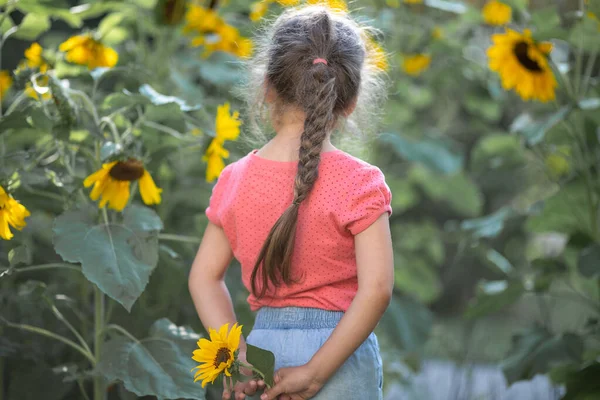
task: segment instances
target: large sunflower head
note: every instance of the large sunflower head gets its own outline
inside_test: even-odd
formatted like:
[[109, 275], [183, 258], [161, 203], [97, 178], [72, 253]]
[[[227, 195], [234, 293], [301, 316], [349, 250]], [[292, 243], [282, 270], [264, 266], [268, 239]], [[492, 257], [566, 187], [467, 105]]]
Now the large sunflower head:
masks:
[[21, 204], [5, 191], [1, 185], [0, 188], [0, 239], [9, 240], [14, 236], [9, 227], [20, 230], [26, 226], [25, 219], [26, 217], [30, 216], [30, 212]]
[[239, 344], [242, 331], [242, 325], [234, 324], [229, 331], [229, 324], [227, 323], [218, 330], [209, 328], [210, 340], [203, 338], [197, 342], [199, 349], [194, 350], [192, 359], [201, 364], [191, 370], [198, 369], [194, 376], [194, 382], [201, 380], [203, 389], [207, 383], [213, 383], [222, 372], [227, 376], [231, 376], [231, 368], [235, 360], [236, 354]]
[[108, 207], [121, 212], [127, 204], [130, 194], [130, 183], [133, 181], [138, 181], [142, 199], [146, 205], [159, 204], [161, 201], [161, 195], [162, 189], [157, 188], [150, 174], [144, 167], [143, 163], [136, 159], [129, 159], [125, 161], [115, 161], [103, 164], [101, 169], [88, 176], [84, 181], [84, 187], [94, 186], [90, 194], [90, 198], [95, 201], [101, 197], [99, 207], [102, 208], [108, 204]]
[[500, 76], [505, 90], [515, 89], [519, 96], [525, 100], [537, 99], [542, 102], [546, 102], [555, 98], [555, 88], [557, 83], [548, 61], [548, 57], [552, 48], [551, 43], [539, 43], [534, 41], [529, 30], [520, 33], [506, 28], [506, 33], [492, 35], [494, 45], [488, 49], [489, 63], [490, 69], [497, 72]]

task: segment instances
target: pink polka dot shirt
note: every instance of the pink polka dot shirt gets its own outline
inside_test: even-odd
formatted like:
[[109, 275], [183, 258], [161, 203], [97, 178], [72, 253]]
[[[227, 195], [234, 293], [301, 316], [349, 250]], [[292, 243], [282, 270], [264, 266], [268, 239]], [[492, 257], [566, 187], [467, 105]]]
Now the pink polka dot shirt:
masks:
[[[247, 298], [252, 310], [257, 310], [263, 306], [276, 307], [290, 306], [319, 308], [327, 310], [346, 311], [358, 290], [354, 236], [367, 228], [383, 213], [392, 214], [390, 190], [380, 169], [341, 150], [322, 152], [318, 177], [309, 196], [300, 204], [292, 264], [292, 277], [300, 281], [296, 283], [275, 288], [270, 285], [266, 295], [259, 300], [251, 294]], [[250, 291], [250, 276], [261, 248], [271, 228], [284, 211], [293, 202], [293, 189], [297, 168], [297, 161], [283, 162], [262, 158], [253, 150], [241, 159], [228, 165], [222, 172], [213, 189], [206, 215], [211, 222], [224, 230], [235, 257], [241, 264], [243, 285]]]

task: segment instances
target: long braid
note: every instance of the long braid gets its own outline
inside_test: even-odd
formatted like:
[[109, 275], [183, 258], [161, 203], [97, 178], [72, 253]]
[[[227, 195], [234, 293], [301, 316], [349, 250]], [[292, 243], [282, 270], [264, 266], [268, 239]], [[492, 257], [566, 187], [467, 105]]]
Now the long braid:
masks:
[[[333, 23], [327, 11], [320, 9], [315, 13], [289, 20], [279, 28], [279, 35], [274, 35], [267, 75], [267, 80], [274, 86], [281, 101], [285, 104], [295, 104], [305, 112], [304, 128], [300, 138], [298, 168], [294, 183], [294, 200], [275, 223], [268, 235], [258, 257], [251, 275], [251, 291], [257, 298], [264, 297], [270, 282], [277, 287], [282, 281], [288, 285], [295, 282], [292, 273], [291, 263], [295, 242], [297, 221], [300, 205], [309, 195], [318, 177], [322, 146], [336, 122], [338, 115], [347, 108], [356, 96], [360, 82], [360, 69], [364, 56], [363, 49], [358, 45], [350, 51], [342, 51], [336, 47], [351, 39], [354, 32], [341, 23], [336, 26], [344, 34], [333, 34]], [[322, 57], [329, 59], [330, 63], [313, 63], [313, 59]], [[358, 38], [353, 41], [360, 44]]]

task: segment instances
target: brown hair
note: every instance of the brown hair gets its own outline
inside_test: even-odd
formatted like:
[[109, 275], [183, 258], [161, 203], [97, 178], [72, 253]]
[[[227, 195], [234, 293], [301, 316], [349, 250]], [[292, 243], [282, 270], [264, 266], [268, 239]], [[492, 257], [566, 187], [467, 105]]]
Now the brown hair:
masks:
[[[296, 227], [300, 205], [308, 196], [318, 176], [321, 149], [323, 143], [338, 121], [357, 102], [365, 69], [365, 59], [367, 51], [362, 30], [347, 16], [320, 6], [312, 6], [286, 11], [276, 20], [260, 55], [256, 58], [263, 61], [263, 78], [270, 90], [275, 91], [279, 107], [292, 106], [301, 109], [305, 115], [304, 128], [300, 138], [298, 169], [294, 184], [294, 200], [272, 227], [259, 254], [251, 275], [251, 289], [253, 294], [259, 298], [264, 296], [270, 283], [277, 287], [283, 282], [288, 285], [295, 281], [291, 273], [291, 263], [295, 240]], [[318, 58], [325, 59], [327, 63], [313, 61]]]

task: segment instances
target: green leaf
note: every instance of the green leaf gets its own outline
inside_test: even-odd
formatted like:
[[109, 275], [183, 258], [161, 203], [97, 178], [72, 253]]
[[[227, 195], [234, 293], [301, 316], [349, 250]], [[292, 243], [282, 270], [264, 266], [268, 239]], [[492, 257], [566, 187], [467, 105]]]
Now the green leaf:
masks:
[[113, 142], [109, 141], [104, 143], [101, 147], [100, 152], [100, 157], [102, 161], [106, 160], [110, 157], [114, 155], [118, 154], [123, 150], [121, 145], [117, 144]]
[[53, 229], [55, 251], [67, 262], [82, 263], [82, 270], [87, 279], [94, 283], [106, 294], [120, 303], [129, 311], [148, 283], [149, 277], [158, 261], [158, 244], [157, 231], [163, 228], [159, 218], [152, 210], [138, 206], [131, 206], [125, 209], [123, 223], [96, 224], [98, 212], [93, 209], [89, 209], [65, 212], [56, 218]]
[[0, 26], [0, 33], [4, 34], [15, 26], [13, 21], [11, 17], [7, 15], [6, 15]]
[[46, 31], [51, 28], [51, 23], [49, 17], [46, 15], [40, 14], [30, 13], [25, 15], [14, 36], [15, 37], [20, 39], [32, 41], [37, 39], [38, 36]]
[[420, 197], [418, 192], [409, 181], [397, 179], [392, 176], [386, 177], [386, 178], [386, 179], [392, 193], [393, 193], [391, 205], [395, 213], [400, 214], [414, 206], [419, 202]]
[[582, 338], [575, 334], [569, 333], [565, 333], [559, 336], [552, 336], [545, 328], [539, 327], [534, 327], [523, 333], [513, 336], [512, 347], [506, 359], [501, 362], [501, 366], [508, 383], [511, 384], [520, 380], [528, 380], [532, 378], [537, 374], [544, 374], [551, 370], [554, 366], [567, 362], [580, 362], [584, 347]]
[[511, 132], [517, 132], [524, 136], [529, 145], [535, 145], [542, 141], [547, 132], [557, 124], [566, 118], [572, 110], [572, 106], [563, 106], [558, 110], [538, 119], [533, 120], [529, 114], [525, 113], [517, 117], [513, 122], [511, 126]]
[[600, 363], [596, 361], [578, 371], [573, 372], [567, 375], [565, 384], [566, 388], [566, 392], [561, 400], [594, 400], [600, 398], [600, 381], [597, 376], [600, 376]]
[[598, 41], [599, 40], [598, 29], [599, 24], [598, 21], [591, 18], [581, 18], [570, 31], [570, 34], [567, 40], [575, 49], [580, 49], [586, 52], [591, 52], [597, 51]]
[[394, 344], [397, 344], [400, 349], [409, 352], [418, 352], [423, 349], [428, 339], [432, 329], [433, 321], [433, 315], [430, 310], [418, 302], [408, 297], [395, 295], [381, 320], [382, 326], [394, 339]]
[[433, 302], [439, 297], [443, 289], [438, 270], [431, 262], [417, 254], [410, 253], [406, 254], [401, 251], [396, 251], [394, 255], [395, 273], [395, 288], [396, 288], [426, 304]]
[[124, 337], [119, 336], [103, 344], [100, 361], [97, 365], [95, 372], [100, 374], [110, 382], [118, 380], [122, 382], [127, 390], [139, 396], [155, 396], [159, 398], [172, 399], [180, 398], [205, 400], [205, 392], [199, 383], [193, 382], [193, 374], [191, 370], [197, 365], [191, 358], [192, 354], [180, 347], [177, 343], [163, 337], [150, 337], [136, 342]]
[[557, 7], [555, 6], [550, 6], [533, 12], [531, 21], [534, 27], [533, 37], [538, 41], [543, 41], [553, 39], [566, 39], [568, 32], [561, 27], [561, 22]]
[[31, 120], [31, 125], [44, 133], [51, 133], [53, 126], [53, 121], [46, 114], [41, 107], [32, 108], [29, 112], [29, 117]]
[[511, 169], [521, 165], [525, 162], [524, 150], [517, 137], [505, 134], [491, 134], [483, 137], [477, 143], [473, 150], [470, 165], [474, 173], [482, 173], [488, 170]]
[[33, 0], [22, 0], [17, 3], [17, 8], [27, 14], [33, 13], [35, 14], [44, 15], [48, 17], [61, 19], [72, 27], [75, 28], [80, 28], [83, 24], [82, 18], [72, 13], [67, 9], [48, 6], [40, 2]]
[[146, 105], [151, 103], [147, 98], [143, 96], [138, 94], [128, 93], [112, 93], [105, 98], [102, 104], [102, 110], [110, 113], [124, 107], [128, 107], [138, 105]]
[[480, 285], [478, 293], [476, 297], [465, 313], [465, 318], [478, 318], [498, 311], [516, 302], [521, 297], [524, 292], [524, 288], [521, 282], [517, 281], [497, 281]]
[[155, 321], [150, 330], [150, 336], [152, 337], [168, 339], [176, 344], [182, 349], [185, 354], [192, 354], [197, 347], [197, 342], [202, 336], [194, 331], [190, 326], [178, 326], [166, 318], [162, 318], [156, 321]]
[[247, 344], [247, 349], [246, 358], [248, 362], [254, 367], [264, 374], [266, 384], [272, 387], [274, 384], [274, 375], [275, 357], [273, 353], [267, 350], [254, 346], [250, 344]]
[[31, 264], [32, 260], [32, 256], [31, 252], [27, 246], [22, 245], [14, 248], [10, 250], [8, 255], [9, 265], [13, 267], [19, 264], [23, 264], [27, 265]]
[[72, 7], [69, 10], [70, 13], [82, 19], [94, 18], [103, 14], [110, 11], [115, 11], [122, 10], [125, 5], [123, 2], [117, 1], [105, 1], [101, 2], [87, 3]]
[[186, 112], [200, 109], [202, 105], [189, 105], [183, 100], [174, 96], [169, 96], [161, 94], [156, 91], [148, 84], [143, 84], [139, 89], [140, 94], [144, 96], [150, 100], [152, 104], [157, 105], [164, 105], [168, 104], [173, 103], [177, 104], [181, 110]]
[[578, 268], [580, 273], [584, 276], [588, 278], [594, 278], [600, 275], [600, 244], [594, 244], [582, 250], [579, 255], [578, 262]]
[[14, 111], [4, 117], [0, 118], [0, 132], [2, 132], [11, 129], [31, 128], [27, 120], [27, 116], [29, 115], [29, 111], [27, 108], [26, 110]]
[[415, 165], [410, 170], [408, 177], [411, 182], [422, 189], [426, 196], [436, 202], [448, 204], [446, 205], [461, 216], [472, 217], [480, 214], [483, 206], [483, 197], [477, 185], [468, 177], [462, 173], [458, 173], [451, 175], [443, 175], [434, 173], [425, 168]]
[[389, 133], [385, 133], [380, 136], [380, 140], [385, 144], [389, 144], [400, 156], [407, 160], [419, 163], [433, 171], [444, 174], [452, 174], [458, 172], [462, 165], [462, 156], [451, 151], [443, 142], [431, 140], [410, 141], [397, 134]]
[[535, 232], [559, 232], [567, 234], [571, 234], [579, 232], [589, 235], [591, 234], [591, 227], [589, 223], [589, 207], [585, 183], [580, 181], [573, 181], [563, 186], [555, 195], [544, 201], [542, 212], [532, 213], [528, 219], [525, 227], [530, 231]]
[[128, 14], [121, 12], [116, 12], [109, 14], [102, 19], [98, 26], [98, 34], [103, 37], [120, 24], [121, 24], [124, 19], [128, 17]]

